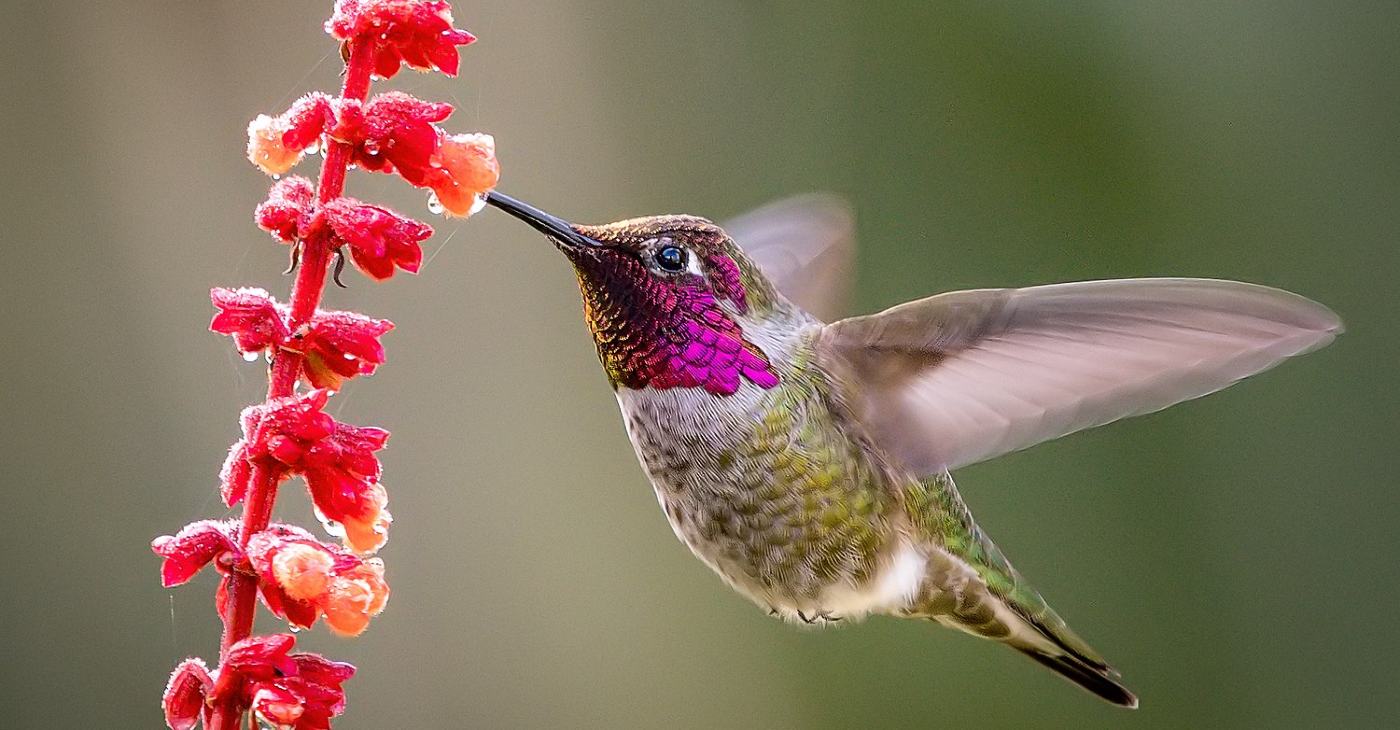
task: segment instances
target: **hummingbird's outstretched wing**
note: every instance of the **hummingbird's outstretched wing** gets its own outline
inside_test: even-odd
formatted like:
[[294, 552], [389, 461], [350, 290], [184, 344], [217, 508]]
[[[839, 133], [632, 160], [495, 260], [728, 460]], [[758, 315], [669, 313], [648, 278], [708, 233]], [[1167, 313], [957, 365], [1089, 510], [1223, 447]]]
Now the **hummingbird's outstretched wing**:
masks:
[[1147, 413], [1219, 390], [1288, 358], [1326, 345], [1343, 329], [1339, 318], [1324, 306], [1289, 292], [1246, 283], [1201, 279], [1138, 279], [1083, 282], [1026, 288], [952, 292], [897, 306], [880, 313], [827, 324], [818, 351], [826, 366], [850, 380], [849, 406], [884, 448], [919, 473], [928, 474], [973, 463], [1125, 417]]
[[843, 315], [852, 278], [855, 246], [855, 227], [852, 209], [846, 201], [832, 194], [816, 193], [783, 199], [754, 210], [726, 223], [722, 227], [784, 296], [813, 315], [825, 321]]

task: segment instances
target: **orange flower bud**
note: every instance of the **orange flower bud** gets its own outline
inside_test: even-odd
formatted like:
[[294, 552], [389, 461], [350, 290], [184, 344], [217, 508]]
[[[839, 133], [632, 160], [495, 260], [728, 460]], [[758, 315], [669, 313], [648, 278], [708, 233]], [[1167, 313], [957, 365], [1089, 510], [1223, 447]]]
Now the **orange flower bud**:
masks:
[[383, 564], [377, 560], [371, 560], [356, 568], [334, 578], [330, 583], [321, 605], [328, 627], [338, 635], [353, 636], [362, 633], [368, 625], [370, 618], [382, 611], [387, 601], [389, 590], [383, 579]]
[[288, 128], [283, 124], [279, 124], [279, 119], [263, 114], [249, 122], [247, 154], [248, 160], [269, 175], [279, 175], [287, 172], [299, 162], [303, 155], [301, 150], [289, 148], [283, 144], [283, 137]]
[[450, 214], [463, 217], [470, 215], [477, 204], [477, 196], [488, 192], [498, 184], [501, 170], [496, 156], [494, 138], [488, 134], [473, 134], [443, 135], [431, 162], [439, 171], [429, 182], [443, 208]]
[[305, 543], [289, 543], [278, 549], [272, 561], [273, 573], [278, 583], [289, 597], [298, 600], [315, 600], [326, 593], [334, 564], [334, 557], [324, 549]]
[[357, 553], [366, 554], [375, 552], [385, 544], [389, 525], [392, 521], [392, 517], [385, 507], [387, 503], [387, 495], [382, 485], [377, 483], [368, 486], [365, 498], [374, 506], [359, 516], [346, 516], [341, 524], [346, 545]]

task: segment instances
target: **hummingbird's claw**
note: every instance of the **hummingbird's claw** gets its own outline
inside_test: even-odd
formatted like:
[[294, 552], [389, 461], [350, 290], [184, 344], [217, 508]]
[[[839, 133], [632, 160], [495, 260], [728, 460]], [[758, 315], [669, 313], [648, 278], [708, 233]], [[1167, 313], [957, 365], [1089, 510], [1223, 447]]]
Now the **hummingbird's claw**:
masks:
[[799, 610], [796, 613], [800, 620], [809, 625], [820, 623], [835, 622], [839, 622], [842, 618], [824, 610], [819, 611], [810, 616]]

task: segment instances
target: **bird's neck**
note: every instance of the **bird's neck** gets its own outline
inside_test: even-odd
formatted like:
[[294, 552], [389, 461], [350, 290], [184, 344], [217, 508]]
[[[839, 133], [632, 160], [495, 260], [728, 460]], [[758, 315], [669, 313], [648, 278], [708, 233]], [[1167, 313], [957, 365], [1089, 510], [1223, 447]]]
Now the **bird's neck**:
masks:
[[741, 309], [703, 289], [658, 292], [647, 302], [626, 301], [599, 287], [584, 287], [584, 313], [594, 338], [601, 364], [615, 388], [668, 390], [693, 389], [721, 397], [733, 396], [743, 387], [772, 388], [780, 384], [780, 364], [774, 358], [807, 319], [785, 300], [763, 302], [764, 306]]

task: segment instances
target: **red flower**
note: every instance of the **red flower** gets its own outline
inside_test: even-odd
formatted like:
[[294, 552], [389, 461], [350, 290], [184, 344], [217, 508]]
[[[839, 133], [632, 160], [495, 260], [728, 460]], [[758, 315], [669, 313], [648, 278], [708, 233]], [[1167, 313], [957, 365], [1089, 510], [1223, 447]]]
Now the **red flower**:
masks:
[[238, 642], [229, 648], [220, 667], [221, 681], [223, 672], [233, 672], [246, 679], [257, 680], [267, 680], [294, 674], [297, 670], [296, 662], [289, 654], [295, 643], [295, 638], [290, 634], [276, 634], [264, 636], [253, 636]]
[[318, 515], [331, 533], [342, 537], [353, 550], [362, 553], [371, 553], [379, 549], [387, 539], [387, 528], [392, 519], [387, 509], [387, 494], [378, 481], [381, 470], [380, 462], [373, 454], [384, 447], [390, 433], [381, 429], [337, 424], [335, 435], [319, 443], [309, 457], [304, 476]]
[[180, 663], [172, 673], [168, 681], [162, 700], [162, 706], [168, 726], [173, 730], [193, 730], [208, 709], [205, 700], [214, 685], [203, 661], [197, 658], [189, 658]]
[[368, 170], [398, 174], [411, 184], [432, 189], [445, 209], [455, 215], [468, 216], [478, 204], [478, 197], [496, 186], [500, 175], [493, 136], [482, 134], [449, 135], [435, 125], [451, 115], [452, 107], [447, 104], [426, 102], [399, 92], [390, 92], [378, 96], [363, 105], [353, 102], [341, 103], [337, 123], [331, 132], [333, 138], [351, 145], [353, 161]]
[[220, 470], [220, 493], [225, 505], [231, 507], [239, 503], [246, 495], [252, 475], [251, 465], [246, 441], [241, 439], [232, 445], [224, 463]]
[[273, 525], [268, 530], [253, 536], [248, 547], [249, 560], [260, 577], [261, 595], [271, 611], [298, 627], [307, 628], [323, 613], [332, 632], [342, 635], [358, 635], [366, 628], [371, 617], [383, 611], [390, 590], [383, 578], [383, 563], [376, 559], [365, 560], [341, 548], [321, 543], [304, 530], [286, 525]]
[[249, 124], [247, 156], [250, 161], [269, 175], [279, 175], [288, 171], [300, 161], [305, 150], [312, 146], [335, 120], [331, 99], [323, 93], [314, 92], [297, 100], [286, 112], [275, 118], [265, 114], [260, 115]]
[[[190, 580], [196, 573], [207, 565], [226, 556], [231, 556], [234, 563], [240, 554], [237, 542], [238, 525], [231, 521], [203, 520], [188, 524], [173, 536], [161, 536], [152, 541], [152, 550], [163, 558], [161, 574], [163, 587], [169, 588], [180, 585]], [[232, 562], [227, 559], [219, 562], [224, 563]]]
[[329, 661], [318, 655], [306, 653], [289, 654], [295, 639], [287, 633], [246, 639], [230, 647], [219, 673], [218, 687], [237, 691], [244, 707], [250, 707], [272, 725], [297, 730], [327, 730], [332, 717], [344, 711], [345, 699], [342, 684], [354, 675], [355, 668], [348, 664]]
[[315, 188], [308, 179], [297, 176], [292, 176], [275, 183], [270, 190], [267, 199], [257, 207], [254, 215], [258, 226], [271, 233], [273, 237], [287, 243], [293, 243], [302, 238], [315, 208]]
[[[331, 718], [342, 713], [345, 708], [345, 697], [342, 684], [354, 675], [355, 669], [352, 665], [328, 660], [315, 654], [299, 653], [292, 655], [296, 668], [295, 674], [275, 681], [255, 683], [251, 688], [250, 700], [254, 710], [278, 727], [286, 726], [296, 730], [329, 730]], [[278, 718], [293, 721], [277, 724]]]
[[386, 430], [338, 423], [322, 410], [330, 392], [319, 388], [305, 394], [276, 399], [244, 409], [242, 420], [244, 438], [233, 446], [222, 472], [226, 502], [235, 503], [244, 496], [252, 472], [247, 462], [259, 462], [276, 471], [279, 479], [293, 473], [302, 473], [320, 518], [356, 552], [371, 553], [383, 545], [391, 517], [386, 508], [388, 496], [378, 481], [382, 468], [374, 452], [383, 448], [390, 434]]
[[494, 139], [491, 135], [478, 133], [447, 136], [440, 137], [438, 149], [432, 159], [432, 165], [426, 184], [431, 187], [445, 210], [456, 216], [467, 217], [476, 211], [481, 203], [480, 197], [497, 186], [501, 171], [496, 157]]
[[432, 228], [387, 209], [362, 203], [352, 198], [339, 198], [326, 204], [324, 208], [325, 219], [340, 240], [349, 245], [351, 259], [362, 272], [377, 280], [389, 279], [397, 268], [416, 274], [421, 264], [422, 254], [420, 243], [432, 235]]
[[316, 654], [291, 652], [295, 639], [287, 633], [246, 638], [230, 647], [214, 681], [201, 659], [186, 659], [171, 673], [162, 701], [167, 724], [172, 730], [193, 730], [202, 718], [207, 726], [210, 718], [212, 702], [231, 698], [243, 708], [251, 708], [265, 722], [275, 727], [296, 730], [329, 730], [331, 718], [345, 710], [345, 697], [342, 685], [355, 674], [353, 665], [328, 660]]
[[339, 141], [352, 145], [352, 162], [368, 170], [388, 173], [397, 172], [412, 184], [421, 186], [430, 168], [431, 159], [442, 133], [434, 124], [445, 120], [453, 111], [451, 104], [427, 102], [401, 92], [386, 92], [363, 104], [352, 100], [343, 101], [338, 108], [338, 120], [330, 135]]
[[232, 336], [239, 351], [251, 355], [280, 346], [289, 335], [284, 319], [285, 315], [280, 305], [264, 290], [256, 288], [241, 288], [234, 290], [214, 287], [211, 291], [211, 300], [217, 310], [210, 324], [211, 331]]
[[299, 337], [293, 337], [286, 349], [301, 351], [305, 358], [303, 376], [315, 388], [339, 389], [344, 379], [363, 374], [372, 374], [385, 360], [385, 350], [378, 338], [395, 327], [392, 322], [368, 317], [357, 313], [340, 311], [318, 311]]
[[450, 76], [455, 76], [458, 68], [458, 54], [456, 46], [469, 44], [476, 39], [470, 33], [452, 27], [453, 20], [449, 3], [441, 0], [337, 0], [333, 17], [326, 23], [326, 31], [337, 39], [350, 43], [371, 43], [375, 46], [374, 71], [379, 77], [390, 78], [397, 73], [402, 62], [418, 70], [436, 69]]

